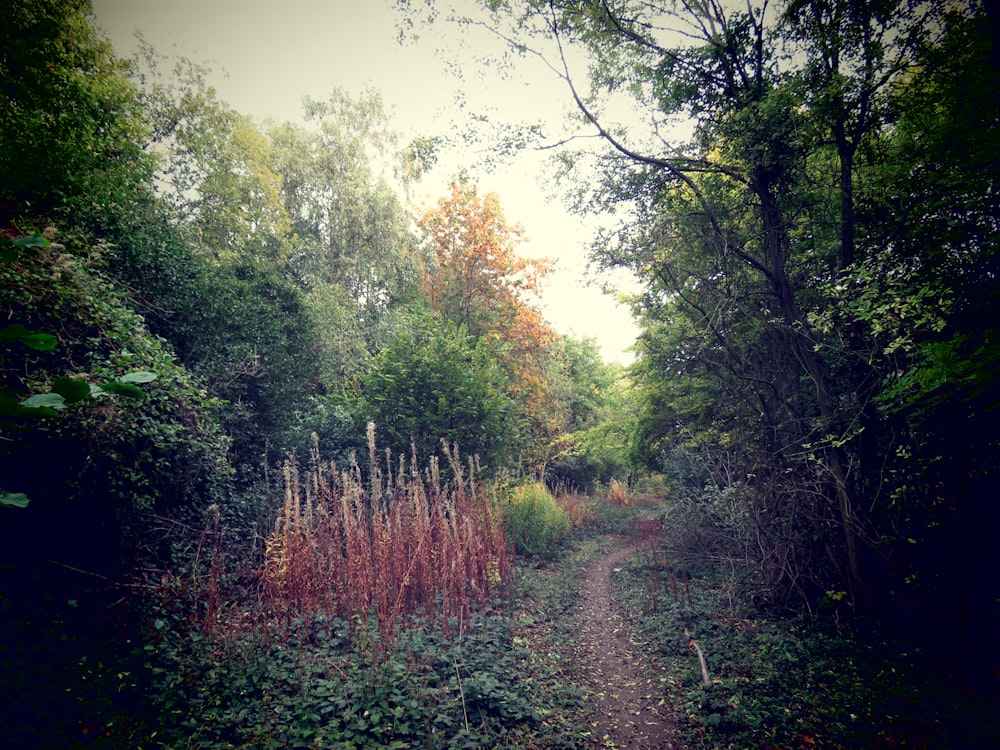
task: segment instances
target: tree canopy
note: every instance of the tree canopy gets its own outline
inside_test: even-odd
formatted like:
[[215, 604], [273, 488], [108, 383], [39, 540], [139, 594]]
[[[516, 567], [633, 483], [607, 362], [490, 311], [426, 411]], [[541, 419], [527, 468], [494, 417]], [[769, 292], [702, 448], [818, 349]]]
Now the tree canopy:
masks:
[[[942, 553], [980, 524], [996, 530], [997, 516], [978, 478], [994, 473], [998, 437], [989, 416], [995, 408], [996, 206], [997, 68], [989, 13], [978, 3], [953, 6], [896, 1], [872, 4], [809, 1], [751, 5], [580, 0], [570, 3], [482, 4], [483, 15], [457, 14], [459, 22], [486, 25], [518, 54], [540, 56], [565, 84], [580, 135], [596, 135], [603, 145], [588, 161], [568, 138], [557, 160], [578, 211], [618, 207], [623, 223], [594, 242], [593, 257], [606, 268], [627, 267], [646, 282], [632, 304], [643, 328], [634, 375], [644, 401], [636, 420], [638, 453], [682, 483], [701, 473], [725, 501], [742, 549], [760, 549], [747, 558], [748, 574], [773, 599], [810, 601], [826, 592], [844, 592], [859, 610], [884, 610], [916, 600], [950, 602], [974, 575], [975, 564], [948, 571]], [[981, 597], [964, 626], [975, 629], [993, 606]], [[596, 165], [598, 178], [588, 179], [587, 165]]]

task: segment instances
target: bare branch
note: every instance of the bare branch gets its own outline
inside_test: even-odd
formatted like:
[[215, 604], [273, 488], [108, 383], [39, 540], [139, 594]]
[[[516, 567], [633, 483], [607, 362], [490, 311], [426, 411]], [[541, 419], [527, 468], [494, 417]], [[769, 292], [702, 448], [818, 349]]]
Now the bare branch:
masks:
[[536, 146], [535, 149], [541, 151], [555, 149], [577, 140], [601, 138], [599, 134], [595, 134], [585, 135], [580, 134], [569, 136], [553, 143]]

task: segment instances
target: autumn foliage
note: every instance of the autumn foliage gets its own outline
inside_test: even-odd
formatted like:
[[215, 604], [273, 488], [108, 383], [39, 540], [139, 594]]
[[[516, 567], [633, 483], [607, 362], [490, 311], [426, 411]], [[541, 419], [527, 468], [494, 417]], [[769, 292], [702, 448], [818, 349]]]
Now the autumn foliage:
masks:
[[452, 181], [449, 194], [422, 215], [420, 223], [427, 247], [424, 278], [424, 294], [432, 307], [448, 319], [464, 327], [471, 335], [489, 342], [511, 377], [512, 396], [523, 407], [537, 442], [546, 442], [555, 432], [546, 363], [557, 336], [534, 305], [552, 265], [548, 259], [528, 259], [519, 255], [516, 248], [525, 239], [520, 225], [508, 225], [497, 194], [479, 195], [475, 186], [461, 179]]

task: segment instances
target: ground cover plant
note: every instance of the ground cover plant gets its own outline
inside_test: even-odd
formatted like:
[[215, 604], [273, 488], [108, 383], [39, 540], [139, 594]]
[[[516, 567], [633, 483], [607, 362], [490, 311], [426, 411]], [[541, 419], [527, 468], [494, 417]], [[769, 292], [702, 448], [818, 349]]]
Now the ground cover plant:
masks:
[[[681, 565], [671, 543], [668, 525], [662, 545], [645, 551], [618, 569], [612, 579], [613, 594], [665, 677], [664, 698], [673, 706], [680, 730], [691, 748], [750, 747], [783, 748], [838, 748], [879, 747], [954, 748], [995, 747], [1000, 740], [1000, 726], [990, 699], [964, 691], [934, 653], [876, 623], [855, 622], [838, 626], [829, 611], [791, 616], [763, 607], [754, 607], [736, 594], [729, 569], [712, 565]], [[705, 689], [694, 647], [703, 649], [712, 687]]]
[[444, 480], [434, 459], [423, 472], [378, 453], [370, 427], [368, 463], [363, 470], [356, 461], [344, 471], [322, 461], [315, 446], [311, 468], [300, 472], [290, 461], [284, 469], [285, 499], [269, 539], [253, 597], [237, 585], [227, 589], [228, 574], [215, 563], [179, 607], [154, 613], [144, 655], [161, 728], [148, 736], [149, 745], [192, 748], [327, 747], [571, 747], [566, 706], [579, 698], [560, 684], [559, 674], [530, 650], [509, 610], [512, 575], [500, 518], [493, 515], [484, 486], [474, 475], [475, 464], [461, 465], [457, 453], [445, 447], [451, 478]]
[[503, 612], [487, 612], [452, 621], [450, 635], [426, 620], [412, 619], [398, 630], [389, 649], [375, 629], [361, 630], [356, 622], [322, 616], [291, 620], [277, 639], [273, 633], [248, 631], [228, 638], [190, 641], [172, 635], [156, 645], [154, 667], [162, 730], [148, 744], [176, 748], [276, 748], [280, 747], [399, 748], [561, 747], [562, 720], [558, 694], [551, 693], [525, 645], [513, 635], [509, 618]]

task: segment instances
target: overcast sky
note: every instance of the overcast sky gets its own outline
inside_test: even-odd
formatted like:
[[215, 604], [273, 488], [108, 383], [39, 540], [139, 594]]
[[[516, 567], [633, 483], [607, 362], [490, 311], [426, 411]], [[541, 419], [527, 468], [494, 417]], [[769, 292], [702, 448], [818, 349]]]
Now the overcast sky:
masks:
[[[418, 29], [419, 41], [398, 44], [398, 17], [393, 0], [92, 0], [97, 24], [107, 34], [121, 57], [132, 56], [137, 30], [161, 53], [207, 63], [216, 71], [211, 81], [225, 102], [258, 120], [302, 121], [302, 98], [324, 99], [335, 86], [357, 95], [367, 86], [381, 92], [396, 129], [408, 135], [453, 133], [467, 122], [458, 105], [510, 121], [559, 120], [570, 103], [563, 84], [535, 60], [525, 60], [503, 80], [494, 69], [477, 64], [483, 52], [495, 46], [489, 35], [451, 25], [441, 19], [431, 27]], [[555, 258], [556, 270], [543, 297], [546, 318], [559, 332], [597, 338], [606, 359], [621, 362], [632, 361], [625, 349], [634, 342], [636, 329], [627, 310], [585, 279], [586, 247], [594, 226], [566, 214], [558, 200], [551, 200], [551, 169], [544, 154], [532, 150], [490, 174], [475, 168], [484, 155], [473, 147], [444, 155], [441, 165], [416, 192], [426, 203], [443, 194], [449, 176], [462, 167], [469, 167], [482, 192], [497, 191], [509, 221], [524, 225], [529, 242], [521, 248], [524, 256]], [[448, 72], [449, 67], [461, 70], [461, 78]]]

